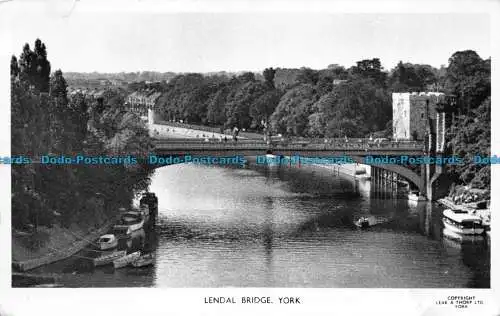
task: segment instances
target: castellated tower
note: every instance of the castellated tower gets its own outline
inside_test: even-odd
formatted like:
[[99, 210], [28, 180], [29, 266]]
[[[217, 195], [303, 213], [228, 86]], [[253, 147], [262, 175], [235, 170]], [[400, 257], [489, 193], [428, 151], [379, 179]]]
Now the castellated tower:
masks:
[[435, 92], [407, 93], [392, 93], [393, 107], [393, 140], [425, 140], [427, 134], [435, 134], [437, 114], [436, 108], [437, 104], [443, 100], [445, 96], [443, 93]]

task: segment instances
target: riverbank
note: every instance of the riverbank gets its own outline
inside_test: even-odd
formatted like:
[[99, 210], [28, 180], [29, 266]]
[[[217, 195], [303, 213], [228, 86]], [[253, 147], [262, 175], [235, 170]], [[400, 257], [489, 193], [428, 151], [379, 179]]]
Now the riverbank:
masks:
[[163, 124], [148, 124], [149, 136], [157, 138], [198, 138], [202, 139], [207, 138], [212, 138], [229, 137], [229, 135], [222, 134], [213, 132], [209, 132], [200, 130], [194, 130], [186, 128], [174, 126]]
[[[175, 132], [169, 134], [169, 136], [178, 137], [184, 137], [182, 136], [178, 136], [184, 134], [188, 137], [196, 137], [198, 134], [200, 138], [203, 134], [211, 136], [213, 133], [215, 137], [223, 136], [221, 137], [227, 136], [228, 137], [232, 135], [231, 131], [227, 129], [221, 133], [221, 127], [213, 127], [198, 125], [194, 125], [176, 122], [159, 121], [154, 124], [150, 124], [150, 129], [160, 131], [164, 130], [169, 129], [169, 132], [172, 132], [172, 128], [175, 129]], [[239, 138], [246, 139], [255, 139], [262, 140], [264, 136], [263, 134], [239, 130]]]
[[69, 228], [63, 228], [55, 225], [51, 228], [45, 227], [41, 227], [34, 233], [25, 233], [14, 230], [12, 232], [12, 266], [15, 271], [23, 272], [31, 270], [38, 267], [65, 259], [75, 254], [83, 249], [110, 229], [117, 219], [115, 217], [96, 228], [89, 228], [85, 229], [78, 225], [74, 225]]
[[[221, 134], [219, 129], [199, 126], [184, 125], [179, 123], [165, 122], [159, 122], [155, 124], [148, 124], [149, 134], [151, 137], [164, 138], [183, 138], [218, 139], [226, 137], [231, 140], [233, 134], [227, 130]], [[259, 134], [239, 131], [238, 139], [257, 139], [262, 140], [264, 136]]]

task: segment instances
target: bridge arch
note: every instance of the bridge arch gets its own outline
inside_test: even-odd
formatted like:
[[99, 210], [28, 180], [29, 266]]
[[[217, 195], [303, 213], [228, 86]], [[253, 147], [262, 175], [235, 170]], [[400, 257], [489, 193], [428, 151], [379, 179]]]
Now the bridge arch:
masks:
[[412, 183], [416, 186], [421, 193], [425, 193], [426, 188], [424, 179], [419, 175], [413, 171], [403, 166], [396, 164], [367, 164], [363, 157], [359, 156], [349, 156], [356, 162], [362, 164], [368, 165], [389, 171], [396, 173]]

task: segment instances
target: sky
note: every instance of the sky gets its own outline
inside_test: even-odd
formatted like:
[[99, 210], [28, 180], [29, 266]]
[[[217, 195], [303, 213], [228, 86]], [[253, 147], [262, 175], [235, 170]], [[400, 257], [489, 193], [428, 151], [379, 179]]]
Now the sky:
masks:
[[[380, 58], [385, 69], [393, 68], [399, 61], [428, 64], [438, 67], [448, 63], [448, 58], [456, 51], [470, 49], [475, 50], [483, 58], [490, 58], [490, 21], [488, 15], [479, 13], [399, 14], [355, 14], [310, 12], [306, 13], [292, 12], [211, 12], [187, 13], [115, 12], [85, 10], [78, 5], [73, 7], [68, 4], [56, 13], [45, 10], [23, 13], [23, 17], [10, 19], [8, 29], [3, 31], [9, 39], [12, 54], [19, 55], [25, 42], [32, 44], [39, 37], [46, 45], [53, 69], [61, 69], [65, 72], [73, 71], [84, 72], [158, 71], [163, 72], [260, 71], [267, 67], [295, 68], [304, 66], [316, 69], [326, 68], [330, 64], [338, 64], [349, 67], [359, 60], [370, 58]], [[24, 23], [27, 18], [31, 23]]]

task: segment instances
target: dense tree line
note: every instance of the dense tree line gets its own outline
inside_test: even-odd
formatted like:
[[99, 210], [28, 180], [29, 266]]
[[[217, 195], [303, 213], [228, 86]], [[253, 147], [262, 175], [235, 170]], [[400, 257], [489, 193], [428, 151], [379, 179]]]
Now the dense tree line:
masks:
[[440, 71], [426, 65], [399, 64], [397, 68], [390, 73], [382, 69], [381, 63], [378, 58], [359, 61], [355, 66], [348, 69], [338, 65], [330, 65], [327, 69], [315, 70], [309, 68], [293, 69], [266, 68], [259, 78], [253, 73], [245, 73], [235, 76], [209, 76], [198, 74], [183, 74], [177, 76], [159, 88], [164, 92], [159, 104], [160, 112], [166, 120], [182, 120], [186, 122], [216, 126], [236, 127], [260, 131], [266, 130], [291, 136], [328, 137], [342, 136], [357, 137], [384, 130], [392, 115], [391, 92], [410, 88], [421, 91], [433, 84], [437, 86]]
[[[448, 150], [453, 154], [464, 158], [471, 162], [474, 156], [490, 157], [491, 153], [491, 59], [482, 60], [474, 51], [469, 50], [454, 53], [450, 58], [445, 79], [446, 90], [457, 96], [457, 104], [454, 110], [455, 119], [448, 131], [451, 139], [448, 145]], [[473, 163], [468, 163], [463, 165], [451, 166], [450, 171], [457, 183], [469, 184], [473, 187], [480, 188], [490, 188], [491, 174], [491, 168], [489, 164], [484, 165]]]
[[[123, 104], [125, 94], [118, 91], [107, 91], [102, 98], [90, 100], [80, 93], [68, 98], [66, 81], [60, 69], [51, 73], [45, 45], [37, 39], [33, 51], [27, 43], [18, 59], [13, 55], [11, 62], [11, 109], [12, 156], [39, 157], [43, 155], [66, 156], [75, 156], [79, 154], [90, 156], [117, 155], [126, 152], [132, 154], [139, 152], [149, 152], [150, 142], [146, 130], [138, 118], [124, 109]], [[23, 228], [41, 225], [50, 226], [56, 223], [67, 227], [74, 223], [92, 225], [98, 224], [117, 211], [119, 205], [128, 206], [134, 194], [147, 188], [151, 172], [136, 165], [47, 165], [35, 163], [33, 164], [12, 164], [12, 223], [14, 228]]]

